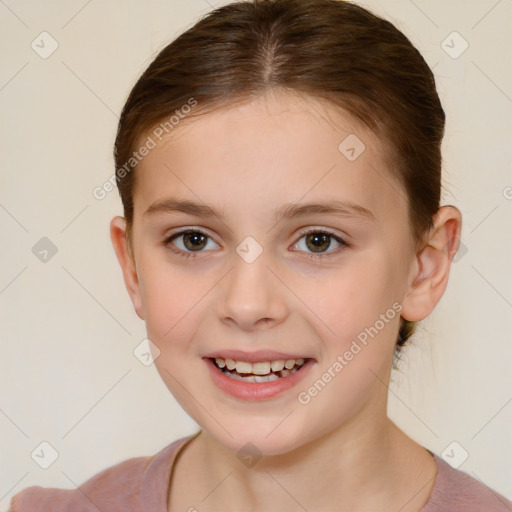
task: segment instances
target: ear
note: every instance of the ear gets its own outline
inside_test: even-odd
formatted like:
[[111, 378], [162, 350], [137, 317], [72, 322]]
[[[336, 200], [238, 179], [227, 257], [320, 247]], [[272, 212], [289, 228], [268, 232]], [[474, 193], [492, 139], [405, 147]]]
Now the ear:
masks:
[[445, 291], [448, 281], [449, 273], [452, 261], [459, 247], [462, 222], [461, 212], [455, 206], [443, 206], [438, 210], [433, 227], [426, 238], [426, 242], [420, 252], [415, 255], [415, 260], [411, 268], [410, 283], [407, 293], [402, 303], [403, 308], [400, 315], [405, 319], [411, 321], [420, 321], [427, 317], [433, 310]]
[[136, 311], [137, 315], [143, 320], [145, 319], [141, 296], [140, 287], [134, 257], [128, 243], [126, 231], [126, 221], [124, 217], [117, 216], [112, 219], [110, 226], [110, 235], [114, 250], [121, 267], [126, 288]]

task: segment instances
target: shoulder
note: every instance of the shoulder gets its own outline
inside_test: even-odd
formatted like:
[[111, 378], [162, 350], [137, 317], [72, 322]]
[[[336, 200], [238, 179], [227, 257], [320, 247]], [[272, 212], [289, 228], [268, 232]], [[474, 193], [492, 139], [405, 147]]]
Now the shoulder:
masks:
[[434, 454], [437, 465], [438, 471], [434, 486], [429, 500], [420, 512], [439, 512], [449, 510], [455, 512], [512, 512], [512, 503], [503, 496], [467, 473], [452, 467], [440, 457]]
[[96, 511], [103, 506], [113, 505], [113, 498], [117, 499], [126, 507], [133, 506], [136, 502], [136, 496], [141, 477], [151, 457], [135, 457], [107, 468], [90, 478], [78, 488], [72, 489], [47, 488], [39, 486], [31, 486], [21, 491], [12, 498], [10, 512], [75, 510], [86, 511]]
[[93, 476], [75, 489], [46, 488], [39, 486], [32, 486], [24, 489], [11, 498], [9, 512], [56, 512], [72, 510], [76, 512], [96, 512], [100, 510], [107, 510], [111, 512], [139, 511], [143, 508], [141, 504], [147, 496], [152, 500], [165, 497], [167, 491], [168, 473], [177, 450], [193, 435], [173, 442], [154, 455], [130, 458], [103, 470]]

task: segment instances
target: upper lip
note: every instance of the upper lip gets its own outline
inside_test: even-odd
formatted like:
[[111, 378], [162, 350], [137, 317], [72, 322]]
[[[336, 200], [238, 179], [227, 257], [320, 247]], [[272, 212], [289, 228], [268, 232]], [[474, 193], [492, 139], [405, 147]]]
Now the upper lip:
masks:
[[262, 362], [279, 360], [304, 359], [312, 359], [303, 355], [280, 352], [272, 350], [260, 350], [252, 352], [248, 352], [244, 351], [227, 349], [228, 350], [222, 350], [211, 352], [203, 357], [212, 358], [232, 359], [236, 361], [242, 361], [254, 363], [255, 362]]

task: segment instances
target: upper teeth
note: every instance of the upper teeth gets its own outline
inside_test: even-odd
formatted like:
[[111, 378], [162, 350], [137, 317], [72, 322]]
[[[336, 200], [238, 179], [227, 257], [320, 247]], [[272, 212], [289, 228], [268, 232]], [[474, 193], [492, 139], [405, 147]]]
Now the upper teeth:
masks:
[[296, 365], [301, 367], [304, 363], [304, 359], [300, 359], [278, 360], [252, 363], [244, 361], [237, 361], [227, 358], [226, 359], [218, 357], [215, 360], [217, 365], [221, 368], [227, 367], [228, 370], [235, 370], [239, 373], [244, 374], [267, 375], [271, 371], [278, 372], [284, 369], [291, 369]]

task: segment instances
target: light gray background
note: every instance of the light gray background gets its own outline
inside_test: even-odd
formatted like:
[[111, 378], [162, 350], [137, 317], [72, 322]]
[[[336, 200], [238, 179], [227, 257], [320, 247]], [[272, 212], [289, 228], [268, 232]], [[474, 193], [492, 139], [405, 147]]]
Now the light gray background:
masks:
[[[0, 447], [0, 510], [6, 510], [11, 495], [30, 485], [73, 488], [101, 470], [129, 457], [153, 454], [174, 440], [195, 431], [196, 426], [173, 399], [153, 366], [144, 366], [132, 353], [145, 337], [145, 326], [132, 309], [109, 238], [108, 221], [122, 210], [116, 189], [100, 202], [91, 193], [113, 173], [112, 149], [119, 114], [132, 85], [160, 49], [203, 14], [222, 3], [202, 0], [144, 1], [89, 0], [57, 1], [0, 0], [1, 45], [0, 88], [1, 187], [0, 192], [1, 252], [0, 285], [1, 345]], [[374, 0], [360, 3], [394, 22], [418, 47], [436, 74], [439, 93], [448, 117], [444, 149], [444, 204], [456, 204], [463, 213], [462, 248], [453, 266], [448, 289], [433, 315], [423, 322], [399, 374], [394, 371], [390, 394], [389, 415], [411, 436], [440, 455], [453, 442], [457, 458], [466, 450], [470, 456], [459, 467], [511, 499], [512, 421], [512, 277], [510, 266], [512, 250], [511, 95], [512, 4], [510, 0], [447, 1], [443, 0]], [[42, 237], [48, 237], [59, 251], [44, 263], [31, 250]], [[51, 49], [47, 31], [59, 46], [48, 58], [42, 58], [30, 45], [42, 52]], [[42, 442], [50, 443], [59, 456], [46, 470], [41, 467], [52, 452]], [[456, 58], [465, 43], [452, 32], [457, 31], [470, 46]]]

